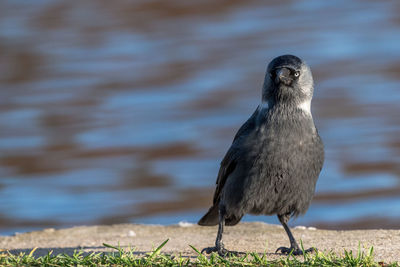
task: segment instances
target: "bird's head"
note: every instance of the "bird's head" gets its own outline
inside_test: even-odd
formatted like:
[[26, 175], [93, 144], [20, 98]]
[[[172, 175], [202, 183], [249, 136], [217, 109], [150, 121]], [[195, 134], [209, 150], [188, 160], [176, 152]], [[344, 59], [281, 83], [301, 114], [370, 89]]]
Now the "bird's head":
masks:
[[297, 57], [292, 55], [283, 55], [272, 60], [268, 65], [265, 77], [263, 89], [263, 101], [270, 103], [282, 102], [286, 104], [293, 104], [298, 105], [308, 101], [310, 102], [313, 94], [313, 80], [311, 71], [308, 65], [304, 61]]

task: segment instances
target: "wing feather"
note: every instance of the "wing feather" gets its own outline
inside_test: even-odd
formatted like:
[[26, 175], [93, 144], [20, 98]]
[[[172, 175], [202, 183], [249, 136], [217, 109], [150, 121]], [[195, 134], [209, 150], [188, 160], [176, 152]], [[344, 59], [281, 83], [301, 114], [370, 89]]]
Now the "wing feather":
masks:
[[240, 140], [249, 134], [255, 128], [257, 115], [258, 115], [258, 107], [252, 115], [240, 128], [236, 134], [233, 141], [231, 146], [222, 161], [220, 167], [216, 183], [216, 189], [214, 195], [213, 202], [214, 206], [219, 200], [221, 192], [229, 176], [234, 170], [237, 164], [240, 159], [240, 147], [238, 144]]

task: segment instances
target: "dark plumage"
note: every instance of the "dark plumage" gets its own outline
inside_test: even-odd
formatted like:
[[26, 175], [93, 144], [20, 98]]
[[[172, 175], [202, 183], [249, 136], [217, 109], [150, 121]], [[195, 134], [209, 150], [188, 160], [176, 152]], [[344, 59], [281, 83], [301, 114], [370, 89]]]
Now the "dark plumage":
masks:
[[219, 228], [215, 247], [207, 248], [203, 250], [209, 253], [216, 251], [221, 255], [225, 255], [228, 251], [223, 248], [222, 235], [224, 225], [236, 225], [246, 213], [268, 215], [277, 214], [290, 239], [291, 247], [287, 248], [282, 247], [277, 250], [286, 253], [300, 254], [302, 253], [287, 224], [290, 217], [304, 214], [308, 208], [313, 197], [317, 180], [323, 165], [324, 157], [323, 145], [314, 124], [310, 109], [313, 92], [313, 81], [311, 71], [307, 64], [296, 56], [286, 55], [275, 58], [267, 67], [262, 93], [262, 103], [239, 130], [236, 135], [231, 146], [222, 161], [217, 180], [217, 184], [213, 201], [213, 205], [198, 223], [206, 226], [219, 224]]

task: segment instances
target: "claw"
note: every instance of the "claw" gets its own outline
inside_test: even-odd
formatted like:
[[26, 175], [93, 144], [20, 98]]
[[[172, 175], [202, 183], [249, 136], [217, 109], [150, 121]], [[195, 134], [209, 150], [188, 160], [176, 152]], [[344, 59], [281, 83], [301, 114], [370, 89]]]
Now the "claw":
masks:
[[283, 247], [279, 247], [276, 251], [275, 253], [281, 252], [283, 254], [289, 254], [291, 253], [293, 255], [303, 255], [303, 251], [305, 253], [310, 253], [315, 252], [315, 250], [314, 248], [310, 248], [304, 251], [298, 248], [290, 247], [291, 248]]
[[214, 252], [217, 252], [219, 256], [224, 257], [229, 256], [233, 256], [231, 255], [237, 256], [238, 254], [239, 253], [235, 251], [231, 251], [224, 249], [226, 248], [209, 247], [207, 247], [201, 250], [202, 255], [205, 251], [206, 254], [210, 254]]
[[212, 252], [216, 252], [219, 250], [215, 247], [207, 247], [201, 250], [201, 254], [203, 254], [205, 252], [207, 254], [211, 254]]

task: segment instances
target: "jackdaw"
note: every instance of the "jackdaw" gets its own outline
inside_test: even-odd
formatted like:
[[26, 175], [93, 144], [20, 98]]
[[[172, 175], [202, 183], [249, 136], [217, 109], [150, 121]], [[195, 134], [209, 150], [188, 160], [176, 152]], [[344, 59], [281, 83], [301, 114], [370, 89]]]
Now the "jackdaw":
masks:
[[[313, 80], [310, 68], [304, 61], [294, 55], [283, 55], [272, 60], [268, 65], [262, 90], [262, 102], [248, 120], [241, 126], [236, 135], [231, 146], [222, 161], [218, 175], [212, 206], [209, 210], [200, 220], [197, 224], [205, 226], [219, 225], [215, 246], [203, 249], [206, 253], [217, 252], [221, 257], [230, 252], [224, 248], [222, 237], [224, 225], [231, 226], [236, 225], [245, 214], [277, 215], [290, 240], [290, 247], [279, 247], [276, 252], [298, 255], [303, 253], [287, 225], [289, 219], [305, 213], [310, 205], [315, 189], [317, 180], [323, 165], [324, 157], [324, 151], [323, 144], [313, 121], [310, 107], [313, 94]], [[312, 252], [312, 247], [304, 252]]]

